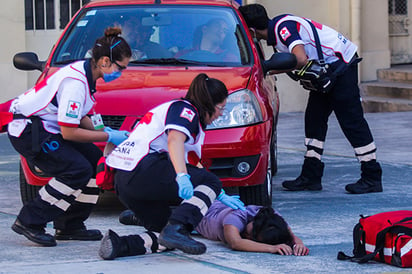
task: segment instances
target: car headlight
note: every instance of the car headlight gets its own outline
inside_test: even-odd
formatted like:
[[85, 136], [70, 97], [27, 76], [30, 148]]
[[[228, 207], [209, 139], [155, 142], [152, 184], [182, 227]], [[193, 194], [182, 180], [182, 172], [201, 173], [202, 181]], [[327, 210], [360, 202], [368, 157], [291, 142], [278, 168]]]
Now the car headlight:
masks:
[[249, 90], [244, 89], [233, 93], [228, 96], [225, 108], [222, 115], [214, 121], [209, 126], [208, 124], [207, 129], [212, 129], [234, 127], [243, 126], [257, 123], [262, 122], [262, 114], [257, 100], [254, 94]]

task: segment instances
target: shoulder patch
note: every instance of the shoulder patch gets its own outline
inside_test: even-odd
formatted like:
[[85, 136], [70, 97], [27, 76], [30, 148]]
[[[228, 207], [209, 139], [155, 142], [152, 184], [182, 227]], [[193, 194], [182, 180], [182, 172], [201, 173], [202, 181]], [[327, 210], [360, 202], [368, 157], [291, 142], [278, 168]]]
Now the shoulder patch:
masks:
[[283, 27], [280, 31], [280, 33], [279, 31], [280, 35], [285, 42], [291, 35], [287, 27]]
[[67, 108], [66, 115], [68, 117], [74, 118], [78, 118], [79, 117], [81, 104], [80, 102], [71, 101], [70, 100]]
[[195, 116], [196, 115], [194, 111], [190, 109], [185, 107], [184, 109], [183, 107], [182, 113], [181, 111], [180, 117], [184, 118], [190, 121], [191, 123], [193, 120], [193, 119]]

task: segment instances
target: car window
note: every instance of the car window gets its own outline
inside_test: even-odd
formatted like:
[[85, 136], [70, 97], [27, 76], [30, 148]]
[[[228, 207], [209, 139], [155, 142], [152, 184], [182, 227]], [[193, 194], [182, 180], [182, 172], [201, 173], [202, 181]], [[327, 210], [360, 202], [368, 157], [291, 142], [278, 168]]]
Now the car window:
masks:
[[130, 66], [136, 66], [144, 64], [163, 64], [167, 65], [174, 64], [207, 64], [221, 66], [241, 66], [250, 63], [249, 46], [244, 37], [244, 32], [240, 29], [237, 16], [231, 8], [214, 6], [176, 6], [158, 5], [154, 6], [141, 5], [137, 6], [115, 6], [84, 9], [73, 22], [57, 47], [52, 60], [52, 65], [57, 65], [91, 57], [91, 50], [96, 39], [101, 36], [107, 26], [122, 26], [122, 36], [129, 42], [133, 54]]

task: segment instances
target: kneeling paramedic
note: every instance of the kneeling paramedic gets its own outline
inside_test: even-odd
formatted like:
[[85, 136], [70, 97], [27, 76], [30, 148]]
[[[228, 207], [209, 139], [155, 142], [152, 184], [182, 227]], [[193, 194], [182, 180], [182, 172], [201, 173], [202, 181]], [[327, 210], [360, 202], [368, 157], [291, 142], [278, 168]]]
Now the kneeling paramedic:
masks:
[[[203, 254], [206, 250], [206, 245], [191, 238], [189, 234], [199, 223], [216, 198], [230, 207], [244, 209], [243, 203], [235, 196], [226, 195], [222, 189], [222, 184], [218, 177], [205, 169], [196, 166], [199, 162], [205, 134], [203, 129], [221, 115], [225, 106], [228, 93], [226, 86], [219, 80], [209, 77], [205, 74], [199, 74], [192, 82], [186, 95], [183, 99], [174, 100], [160, 105], [149, 111], [140, 121], [127, 140], [123, 142], [107, 157], [106, 161], [109, 166], [116, 169], [115, 173], [114, 182], [116, 193], [125, 206], [131, 209], [147, 230], [159, 233], [159, 244], [170, 249], [178, 249], [186, 253], [195, 254]], [[124, 254], [133, 254], [133, 247], [138, 246], [131, 237], [121, 245], [125, 247]], [[177, 205], [172, 211], [171, 205]]]

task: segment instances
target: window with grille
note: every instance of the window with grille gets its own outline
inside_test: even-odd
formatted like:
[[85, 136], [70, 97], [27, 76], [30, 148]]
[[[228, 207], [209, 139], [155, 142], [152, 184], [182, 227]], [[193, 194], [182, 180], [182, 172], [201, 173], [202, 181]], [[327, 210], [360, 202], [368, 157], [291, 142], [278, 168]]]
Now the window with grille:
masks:
[[25, 0], [25, 30], [49, 30], [58, 28], [63, 29], [67, 24], [73, 15], [84, 5], [91, 0]]
[[408, 8], [408, 0], [388, 0], [389, 27], [389, 35], [394, 36], [409, 35], [408, 25], [409, 27]]

